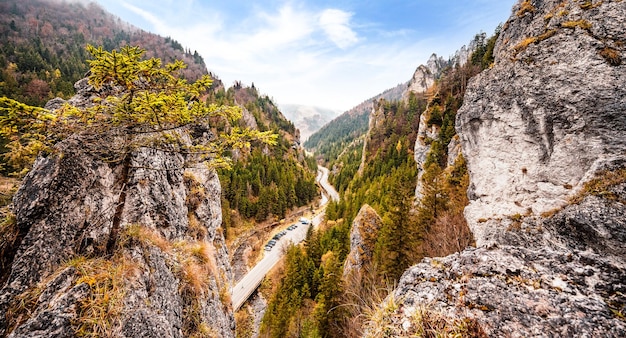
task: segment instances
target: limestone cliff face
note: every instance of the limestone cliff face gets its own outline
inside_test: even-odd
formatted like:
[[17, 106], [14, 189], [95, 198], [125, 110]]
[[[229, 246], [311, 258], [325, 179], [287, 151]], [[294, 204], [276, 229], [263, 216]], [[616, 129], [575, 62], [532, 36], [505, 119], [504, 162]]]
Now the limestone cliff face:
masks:
[[357, 174], [362, 175], [364, 169], [367, 155], [368, 143], [371, 138], [371, 131], [375, 128], [379, 126], [384, 123], [385, 115], [384, 109], [385, 99], [382, 98], [377, 101], [373, 102], [372, 107], [373, 105], [368, 121], [368, 127], [367, 132], [364, 138], [362, 156], [361, 160]]
[[[194, 333], [234, 338], [234, 320], [230, 307], [228, 286], [231, 281], [231, 270], [221, 230], [220, 184], [216, 172], [205, 169], [184, 169], [186, 159], [180, 154], [150, 149], [138, 149], [129, 154], [124, 161], [109, 162], [89, 147], [94, 141], [76, 135], [56, 145], [59, 153], [38, 158], [33, 168], [24, 180], [13, 201], [17, 228], [22, 239], [16, 248], [9, 275], [0, 292], [0, 332], [11, 337], [73, 337], [77, 332], [124, 337], [180, 337]], [[178, 131], [192, 143], [194, 138], [210, 137], [210, 132], [202, 125]], [[82, 80], [72, 104], [87, 103], [93, 89]], [[115, 145], [116, 137], [104, 135], [97, 143]]]
[[424, 172], [424, 166], [427, 156], [431, 149], [431, 146], [428, 140], [437, 139], [440, 131], [438, 125], [427, 126], [427, 115], [424, 111], [420, 116], [417, 138], [414, 147], [414, 158], [417, 164], [419, 170], [416, 188], [415, 190], [416, 200], [420, 200], [423, 196], [422, 188], [422, 182], [421, 178]]
[[626, 65], [620, 62], [625, 50], [626, 31], [620, 23], [626, 12], [623, 2], [611, 1], [583, 4], [573, 1], [526, 1], [514, 9], [514, 14], [504, 28], [497, 44], [495, 66], [471, 81], [456, 123], [469, 170], [472, 184], [470, 195], [472, 201], [466, 212], [466, 217], [474, 233], [478, 245], [489, 243], [502, 229], [477, 221], [517, 214], [540, 214], [565, 205], [569, 196], [577, 193], [585, 182], [597, 171], [609, 164], [626, 158], [626, 101]]
[[622, 1], [521, 1], [514, 6], [512, 16], [504, 26], [496, 45], [494, 66], [475, 77], [468, 86], [463, 105], [457, 116], [456, 127], [460, 145], [470, 173], [470, 202], [465, 214], [478, 246], [444, 258], [429, 258], [404, 273], [393, 296], [401, 305], [385, 317], [391, 335], [408, 335], [416, 332], [420, 319], [447, 318], [449, 323], [475, 324], [486, 336], [533, 337], [556, 336], [621, 337], [626, 335], [626, 324], [623, 319], [626, 308], [626, 136], [626, 69], [622, 60], [625, 51], [626, 31], [621, 23], [626, 20], [626, 8]]
[[351, 280], [351, 275], [360, 273], [362, 268], [371, 264], [377, 238], [379, 231], [382, 227], [382, 220], [375, 210], [370, 206], [365, 203], [361, 208], [353, 222], [350, 234], [350, 251], [346, 259], [343, 274], [344, 280]]

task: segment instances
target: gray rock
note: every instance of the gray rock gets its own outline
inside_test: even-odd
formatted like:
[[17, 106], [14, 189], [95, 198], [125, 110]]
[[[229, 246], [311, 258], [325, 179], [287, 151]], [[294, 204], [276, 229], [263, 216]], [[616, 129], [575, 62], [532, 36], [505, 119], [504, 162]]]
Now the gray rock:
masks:
[[[367, 153], [368, 146], [368, 142], [371, 137], [371, 130], [380, 126], [384, 123], [385, 119], [385, 113], [384, 106], [387, 101], [385, 99], [381, 98], [372, 103], [372, 109], [368, 121], [368, 130], [363, 140], [363, 148], [361, 161], [356, 175], [362, 175], [365, 167], [365, 162]], [[347, 146], [346, 149], [350, 149]]]
[[[613, 48], [622, 55], [626, 49], [619, 41], [626, 39], [626, 31], [617, 23], [626, 15], [623, 5], [616, 2], [604, 2], [592, 9], [583, 10], [577, 2], [566, 2], [563, 7], [558, 7], [561, 1], [533, 2], [536, 10], [518, 15], [518, 5], [514, 10], [514, 14], [504, 27], [497, 43], [495, 66], [472, 79], [457, 117], [456, 126], [467, 162], [473, 188], [471, 205], [466, 209], [466, 217], [479, 246], [489, 244], [500, 229], [488, 228], [477, 220], [531, 212], [536, 215], [566, 205], [568, 197], [577, 193], [584, 183], [600, 169], [626, 157], [626, 103], [623, 99], [626, 95], [626, 65], [617, 66], [607, 62], [601, 54], [604, 47]], [[589, 24], [591, 29], [568, 28], [564, 26]], [[527, 38], [534, 38], [538, 41], [521, 49]]]
[[410, 323], [410, 318], [419, 306], [427, 305], [431, 311], [437, 311], [453, 317], [476, 319], [488, 336], [533, 337], [562, 336], [593, 337], [623, 337], [626, 333], [626, 323], [613, 315], [612, 310], [623, 310], [626, 270], [601, 256], [593, 253], [555, 252], [548, 249], [537, 251], [516, 247], [503, 246], [499, 248], [468, 249], [458, 254], [439, 259], [427, 259], [405, 272], [400, 281], [394, 297], [402, 302], [403, 310], [403, 322]]
[[418, 131], [414, 148], [414, 158], [417, 164], [418, 170], [417, 184], [415, 189], [416, 201], [420, 201], [423, 196], [422, 188], [423, 188], [421, 179], [424, 172], [424, 166], [427, 156], [431, 149], [430, 144], [432, 140], [436, 140], [439, 136], [439, 126], [433, 125], [429, 127], [427, 124], [427, 114], [425, 112], [420, 115], [420, 119], [418, 127]]
[[409, 83], [406, 93], [414, 92], [415, 93], [423, 93], [427, 91], [434, 83], [436, 79], [436, 74], [433, 74], [427, 66], [421, 65], [416, 69], [412, 78]]
[[255, 338], [259, 337], [260, 328], [262, 320], [267, 308], [267, 302], [263, 296], [260, 292], [255, 292], [251, 298], [249, 302], [251, 305], [251, 309], [253, 317], [254, 317], [253, 322], [253, 333], [252, 337]]
[[437, 54], [433, 53], [427, 62], [426, 66], [430, 73], [434, 75], [434, 76], [438, 78], [441, 74], [442, 70], [450, 64], [441, 57], [438, 57]]
[[447, 161], [447, 166], [449, 167], [453, 166], [455, 162], [459, 157], [462, 154], [460, 140], [458, 135], [455, 135], [451, 140], [449, 144], [448, 143], [447, 152], [448, 156]]
[[83, 283], [74, 286], [76, 273], [75, 269], [70, 267], [64, 270], [50, 282], [45, 285], [44, 291], [37, 300], [38, 306], [44, 310], [37, 312], [35, 316], [29, 319], [22, 325], [12, 332], [9, 337], [13, 338], [22, 337], [74, 337], [75, 333], [71, 328], [71, 320], [75, 319], [76, 307], [78, 302], [85, 300], [91, 292], [88, 285]]
[[359, 274], [362, 268], [372, 264], [373, 256], [377, 237], [382, 226], [382, 220], [375, 210], [367, 204], [361, 207], [359, 212], [353, 221], [352, 227], [350, 233], [350, 251], [346, 259], [343, 272], [343, 276], [344, 280], [350, 280], [349, 276], [353, 274]]
[[626, 203], [626, 184], [621, 184], [611, 189], [622, 201], [590, 195], [577, 204], [569, 205], [550, 217], [527, 217], [511, 229], [511, 222], [502, 222], [510, 227], [506, 234], [498, 238], [499, 245], [477, 248], [469, 248], [460, 253], [441, 258], [427, 258], [404, 273], [392, 297], [401, 305], [391, 314], [396, 332], [408, 332], [416, 325], [414, 314], [424, 309], [433, 313], [445, 314], [449, 318], [460, 320], [469, 319], [475, 320], [488, 336], [533, 337], [572, 336], [581, 337], [623, 337], [626, 333], [626, 323], [619, 314], [626, 312], [626, 232]]
[[[181, 337], [196, 325], [207, 334], [223, 337], [234, 337], [235, 323], [228, 294], [232, 273], [221, 228], [220, 184], [216, 172], [205, 168], [187, 168], [188, 159], [174, 152], [144, 148], [134, 149], [123, 162], [105, 159], [120, 141], [115, 135], [99, 135], [92, 139], [85, 135], [75, 135], [57, 144], [58, 153], [39, 157], [16, 194], [13, 203], [19, 231], [24, 235], [13, 260], [8, 278], [0, 291], [0, 313], [15, 312], [15, 305], [25, 292], [41, 292], [39, 299], [16, 320], [3, 315], [0, 319], [0, 334], [15, 337], [72, 337], [77, 324], [81, 324], [82, 316], [79, 309], [94, 290], [89, 284], [79, 282], [82, 272], [67, 267], [70, 260], [80, 256], [89, 262], [99, 258], [106, 258], [124, 270], [121, 279], [123, 297], [119, 314], [110, 325], [110, 335], [124, 337]], [[213, 136], [206, 126], [191, 126], [174, 132], [190, 142], [210, 140]], [[90, 105], [95, 90], [83, 80], [76, 84], [78, 94], [67, 102], [84, 106]], [[126, 238], [124, 234], [137, 228], [144, 232]], [[192, 285], [194, 277], [201, 282], [199, 288]], [[61, 103], [54, 101], [49, 107], [57, 107]]]

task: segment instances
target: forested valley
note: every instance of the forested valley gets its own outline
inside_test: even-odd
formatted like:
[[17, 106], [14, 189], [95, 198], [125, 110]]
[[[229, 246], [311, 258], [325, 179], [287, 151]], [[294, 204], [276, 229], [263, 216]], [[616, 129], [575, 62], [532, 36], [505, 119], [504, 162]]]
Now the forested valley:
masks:
[[[454, 127], [456, 113], [461, 105], [467, 81], [493, 63], [493, 50], [499, 31], [490, 37], [480, 34], [475, 37], [476, 48], [468, 62], [463, 65], [451, 65], [444, 69], [433, 87], [427, 93], [411, 94], [406, 101], [378, 101], [374, 104], [369, 132], [361, 134], [362, 142], [352, 142], [338, 153], [333, 146], [326, 146], [327, 151], [340, 155], [325, 163], [332, 169], [331, 181], [341, 194], [340, 202], [330, 202], [326, 209], [326, 228], [309, 233], [305, 246], [289, 248], [282, 272], [284, 277], [277, 287], [263, 319], [261, 334], [268, 337], [298, 336], [303, 337], [361, 337], [364, 323], [374, 315], [372, 304], [379, 304], [388, 294], [406, 268], [418, 262], [424, 257], [438, 257], [462, 250], [474, 241], [463, 216], [463, 209], [468, 203], [466, 193], [469, 181], [463, 157], [459, 157], [448, 167], [448, 146], [456, 134]], [[356, 279], [345, 280], [344, 264], [350, 248], [350, 228], [358, 212], [366, 204], [370, 205], [383, 220], [378, 237], [368, 239], [374, 248], [373, 259]], [[424, 163], [422, 175], [414, 158], [414, 148], [422, 115], [428, 128], [438, 130], [436, 138], [422, 140], [430, 149]], [[345, 136], [353, 132], [348, 130], [335, 138], [337, 144], [345, 144]], [[418, 177], [421, 183], [423, 195], [415, 201]], [[319, 157], [326, 159], [324, 152]]]
[[[317, 170], [317, 165], [313, 157], [305, 155], [300, 146], [294, 125], [283, 116], [269, 97], [259, 94], [255, 86], [245, 87], [238, 83], [227, 90], [220, 88], [214, 95], [213, 99], [220, 104], [241, 104], [248, 118], [238, 122], [263, 131], [271, 131], [278, 135], [278, 145], [270, 147], [253, 147], [250, 152], [232, 154], [235, 160], [232, 167], [219, 172], [223, 191], [222, 206], [224, 210], [224, 224], [226, 235], [231, 227], [243, 226], [245, 222], [260, 223], [269, 220], [273, 223], [284, 218], [291, 209], [309, 204], [318, 196], [315, 174]], [[234, 215], [231, 210], [236, 211]]]

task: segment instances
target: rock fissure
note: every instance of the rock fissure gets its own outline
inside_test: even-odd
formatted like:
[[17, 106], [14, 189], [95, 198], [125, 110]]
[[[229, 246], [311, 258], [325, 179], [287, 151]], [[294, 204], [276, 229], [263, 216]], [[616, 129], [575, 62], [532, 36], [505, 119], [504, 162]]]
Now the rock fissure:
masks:
[[127, 187], [131, 161], [130, 154], [127, 153], [122, 161], [122, 167], [120, 177], [120, 183], [121, 187], [115, 206], [115, 210], [112, 221], [111, 229], [106, 246], [106, 251], [107, 255], [111, 255], [116, 246], [122, 220], [122, 216], [126, 202]]

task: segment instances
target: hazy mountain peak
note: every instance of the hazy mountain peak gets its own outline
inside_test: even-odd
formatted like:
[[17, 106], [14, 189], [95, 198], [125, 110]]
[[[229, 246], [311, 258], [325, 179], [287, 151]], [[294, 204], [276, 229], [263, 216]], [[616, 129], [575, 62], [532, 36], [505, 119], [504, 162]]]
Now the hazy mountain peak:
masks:
[[295, 104], [282, 104], [280, 108], [285, 117], [294, 123], [294, 124], [300, 131], [301, 140], [305, 141], [314, 133], [341, 113], [340, 111], [332, 109], [319, 107]]

